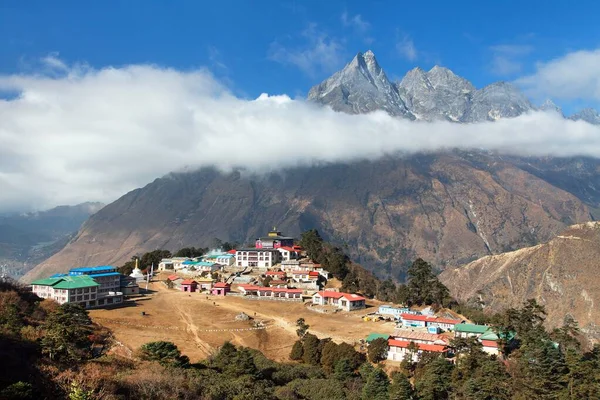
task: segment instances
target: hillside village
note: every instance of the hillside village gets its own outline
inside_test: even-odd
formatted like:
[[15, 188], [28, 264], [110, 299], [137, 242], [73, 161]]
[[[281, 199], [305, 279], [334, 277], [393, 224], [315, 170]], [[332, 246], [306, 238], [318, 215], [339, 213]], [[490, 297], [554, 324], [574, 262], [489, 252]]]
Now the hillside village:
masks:
[[244, 247], [227, 251], [213, 250], [200, 257], [178, 257], [164, 258], [156, 265], [143, 272], [137, 264], [129, 275], [122, 274], [114, 266], [79, 267], [71, 269], [68, 273], [57, 274], [31, 282], [31, 290], [41, 298], [54, 300], [60, 304], [71, 303], [90, 309], [119, 307], [143, 297], [149, 284], [161, 283], [167, 290], [179, 291], [198, 298], [214, 299], [234, 297], [248, 301], [293, 302], [303, 304], [306, 310], [324, 315], [335, 315], [346, 312], [352, 319], [346, 323], [372, 324], [374, 331], [377, 325], [372, 322], [388, 321], [384, 329], [364, 337], [356, 337], [354, 344], [364, 351], [375, 340], [381, 339], [387, 342], [386, 359], [391, 362], [401, 362], [407, 357], [416, 363], [424, 353], [440, 354], [452, 361], [453, 356], [449, 341], [456, 337], [475, 337], [487, 354], [499, 355], [500, 339], [489, 326], [472, 324], [460, 315], [446, 311], [437, 316], [430, 307], [420, 309], [384, 304], [367, 298], [361, 294], [341, 292], [336, 286], [331, 273], [309, 258], [305, 249], [295, 243], [294, 238], [284, 236], [274, 228], [264, 237], [256, 238], [255, 247]]

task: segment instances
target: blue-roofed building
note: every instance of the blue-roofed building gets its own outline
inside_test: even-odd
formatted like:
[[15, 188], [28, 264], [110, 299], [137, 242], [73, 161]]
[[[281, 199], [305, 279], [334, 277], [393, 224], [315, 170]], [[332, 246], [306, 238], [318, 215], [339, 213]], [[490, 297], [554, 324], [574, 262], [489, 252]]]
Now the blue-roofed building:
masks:
[[213, 262], [203, 261], [196, 261], [194, 262], [190, 262], [186, 264], [186, 263], [183, 264], [185, 268], [190, 269], [193, 267], [194, 271], [205, 272], [214, 272], [220, 270], [222, 267], [222, 265]]
[[82, 274], [89, 275], [103, 273], [116, 272], [117, 268], [113, 266], [95, 266], [91, 267], [84, 267], [74, 268], [69, 271], [69, 275], [84, 275]]
[[226, 266], [230, 266], [235, 264], [235, 255], [226, 253], [224, 254], [218, 255], [215, 260], [217, 264], [223, 265]]
[[410, 313], [411, 309], [404, 307], [395, 307], [391, 305], [381, 305], [380, 307], [379, 305], [378, 313], [385, 316], [391, 316], [395, 318], [396, 319], [400, 319], [402, 314]]
[[72, 276], [87, 275], [91, 277], [100, 285], [98, 289], [99, 297], [109, 293], [119, 293], [120, 291], [121, 275], [114, 266], [94, 266], [90, 267], [84, 267], [74, 268], [69, 271], [69, 275]]

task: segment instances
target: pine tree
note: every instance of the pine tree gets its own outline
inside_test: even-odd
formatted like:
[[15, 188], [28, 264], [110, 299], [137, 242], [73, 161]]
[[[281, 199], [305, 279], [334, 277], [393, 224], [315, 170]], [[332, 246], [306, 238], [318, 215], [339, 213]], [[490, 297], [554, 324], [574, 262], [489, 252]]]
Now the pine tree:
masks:
[[369, 360], [374, 363], [377, 363], [383, 360], [387, 357], [388, 349], [388, 341], [383, 338], [377, 338], [369, 343], [367, 350]]
[[380, 368], [375, 368], [369, 375], [363, 387], [362, 394], [362, 398], [366, 400], [388, 400], [389, 398], [388, 392], [389, 386], [389, 380], [386, 373]]
[[389, 400], [410, 400], [415, 399], [415, 392], [407, 376], [401, 373], [397, 372], [391, 375], [393, 382], [389, 388]]
[[444, 400], [449, 399], [452, 391], [451, 382], [451, 378], [453, 367], [447, 360], [441, 357], [437, 357], [432, 360], [427, 362], [422, 368], [419, 374], [415, 373], [415, 387], [420, 400]]
[[302, 342], [299, 340], [294, 343], [290, 355], [290, 359], [296, 361], [301, 360], [303, 356], [303, 346]]
[[343, 382], [346, 381], [354, 376], [354, 371], [348, 359], [342, 358], [344, 359], [337, 360], [334, 365], [334, 370], [333, 377], [338, 380]]
[[304, 363], [314, 365], [320, 365], [321, 354], [320, 351], [320, 340], [314, 335], [307, 333], [302, 340], [303, 344], [303, 354], [302, 358]]

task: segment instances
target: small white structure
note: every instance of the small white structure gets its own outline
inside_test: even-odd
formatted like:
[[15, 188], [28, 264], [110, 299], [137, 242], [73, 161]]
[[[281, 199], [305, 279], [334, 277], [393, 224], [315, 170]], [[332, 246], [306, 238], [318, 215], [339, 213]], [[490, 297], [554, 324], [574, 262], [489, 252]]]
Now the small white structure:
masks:
[[315, 293], [312, 297], [312, 303], [319, 305], [332, 305], [337, 307], [346, 311], [350, 311], [365, 308], [365, 298], [359, 295], [333, 291], [326, 290]]
[[136, 265], [134, 269], [130, 275], [129, 274], [130, 277], [135, 279], [138, 283], [146, 280], [146, 275], [144, 275], [138, 266], [137, 259], [136, 261]]

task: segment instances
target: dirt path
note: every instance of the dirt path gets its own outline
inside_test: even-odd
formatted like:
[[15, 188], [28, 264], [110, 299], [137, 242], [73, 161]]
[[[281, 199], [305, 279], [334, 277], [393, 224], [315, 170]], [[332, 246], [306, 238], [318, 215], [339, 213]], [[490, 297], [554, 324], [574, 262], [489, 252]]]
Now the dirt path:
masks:
[[184, 310], [179, 306], [177, 306], [178, 311], [181, 318], [187, 325], [187, 330], [191, 332], [193, 335], [197, 345], [202, 351], [208, 355], [211, 351], [211, 347], [204, 341], [200, 337], [198, 333], [198, 327], [194, 323], [192, 318], [188, 311]]

